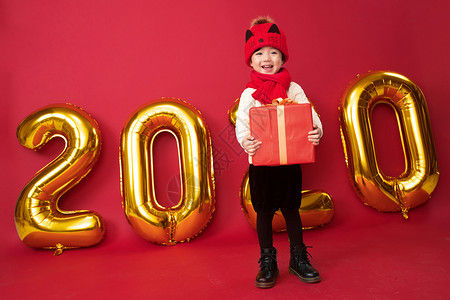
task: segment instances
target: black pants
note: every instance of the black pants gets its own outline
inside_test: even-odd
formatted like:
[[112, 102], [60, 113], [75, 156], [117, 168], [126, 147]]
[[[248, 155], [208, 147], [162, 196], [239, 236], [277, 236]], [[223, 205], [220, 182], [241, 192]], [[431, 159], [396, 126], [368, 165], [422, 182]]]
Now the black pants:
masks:
[[286, 222], [286, 226], [291, 246], [303, 244], [302, 231], [302, 225], [299, 213], [299, 209], [301, 204], [302, 174], [300, 165], [273, 166], [256, 166], [250, 165], [249, 170], [249, 181], [252, 205], [257, 214], [257, 230], [259, 242], [261, 248], [268, 248], [273, 247], [272, 228], [272, 221], [275, 212], [280, 209]]

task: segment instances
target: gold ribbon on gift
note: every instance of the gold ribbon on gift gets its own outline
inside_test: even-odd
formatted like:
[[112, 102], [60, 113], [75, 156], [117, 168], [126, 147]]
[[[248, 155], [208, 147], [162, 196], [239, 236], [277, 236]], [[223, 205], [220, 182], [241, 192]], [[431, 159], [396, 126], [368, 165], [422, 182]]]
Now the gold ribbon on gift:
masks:
[[283, 165], [287, 164], [287, 153], [286, 140], [285, 117], [285, 111], [284, 106], [293, 103], [294, 101], [290, 99], [286, 98], [286, 99], [279, 98], [272, 101], [272, 105], [275, 105], [277, 109], [277, 117], [279, 148], [279, 154], [280, 164]]

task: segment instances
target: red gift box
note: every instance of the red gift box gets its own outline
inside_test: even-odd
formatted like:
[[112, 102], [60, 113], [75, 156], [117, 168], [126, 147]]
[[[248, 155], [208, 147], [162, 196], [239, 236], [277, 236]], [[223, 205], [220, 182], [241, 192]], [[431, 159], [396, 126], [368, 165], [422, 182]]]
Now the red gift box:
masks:
[[258, 107], [254, 107], [249, 110], [250, 126], [251, 135], [256, 139], [262, 142], [260, 147], [252, 158], [252, 164], [257, 165], [271, 166], [310, 163], [315, 162], [315, 153], [313, 144], [308, 141], [308, 132], [313, 130], [312, 112], [310, 103], [300, 104], [294, 103], [287, 105], [269, 105]]

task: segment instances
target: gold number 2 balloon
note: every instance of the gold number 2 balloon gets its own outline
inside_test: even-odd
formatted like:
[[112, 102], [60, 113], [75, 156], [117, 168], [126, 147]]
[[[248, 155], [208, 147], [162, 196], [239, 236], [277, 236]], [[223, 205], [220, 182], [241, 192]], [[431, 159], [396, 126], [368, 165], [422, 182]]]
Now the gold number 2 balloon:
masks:
[[27, 246], [35, 248], [56, 249], [55, 255], [61, 254], [64, 249], [92, 246], [100, 242], [104, 235], [103, 221], [100, 215], [89, 211], [61, 211], [58, 207], [58, 200], [66, 192], [74, 186], [90, 172], [100, 153], [101, 145], [100, 131], [95, 120], [81, 109], [69, 104], [55, 104], [43, 108], [33, 113], [22, 121], [17, 129], [17, 137], [23, 146], [30, 149], [38, 150], [54, 137], [62, 137], [66, 143], [64, 151], [54, 160], [38, 172], [22, 191], [17, 202], [15, 212], [15, 223], [20, 238]]
[[[303, 229], [311, 229], [328, 224], [334, 216], [334, 205], [331, 196], [324, 191], [316, 190], [305, 190], [298, 196], [302, 198], [301, 206], [299, 210], [302, 220]], [[240, 197], [241, 207], [248, 222], [252, 228], [256, 229], [256, 214], [251, 203], [251, 198], [249, 184], [248, 170], [247, 170], [242, 180], [240, 190]], [[286, 224], [283, 216], [279, 209], [275, 214], [272, 223], [272, 229], [276, 232], [286, 230]], [[229, 120], [232, 125], [236, 125], [236, 114], [239, 104], [239, 100], [238, 98], [228, 111]]]
[[[380, 211], [387, 212], [401, 211], [404, 218], [407, 219], [409, 210], [425, 202], [429, 197], [437, 184], [439, 176], [438, 165], [425, 97], [417, 85], [402, 75], [391, 72], [381, 71], [377, 72], [369, 72], [351, 82], [344, 92], [340, 104], [340, 118], [341, 136], [347, 165], [353, 185], [359, 196], [364, 203]], [[371, 125], [371, 114], [375, 105], [385, 103], [391, 106], [395, 113], [397, 118], [406, 164], [404, 172], [399, 177], [390, 177], [383, 174], [378, 165], [373, 141]]]
[[[179, 242], [188, 241], [197, 235], [204, 229], [211, 218], [215, 206], [214, 187], [213, 162], [210, 135], [205, 123], [199, 112], [194, 108], [181, 100], [169, 98], [164, 98], [149, 103], [138, 109], [128, 120], [122, 132], [120, 153], [123, 205], [127, 219], [136, 233], [150, 242], [166, 245], [173, 245]], [[153, 174], [153, 143], [157, 135], [165, 130], [175, 135], [178, 147], [181, 178], [181, 198], [178, 204], [169, 208], [161, 206], [156, 199]]]

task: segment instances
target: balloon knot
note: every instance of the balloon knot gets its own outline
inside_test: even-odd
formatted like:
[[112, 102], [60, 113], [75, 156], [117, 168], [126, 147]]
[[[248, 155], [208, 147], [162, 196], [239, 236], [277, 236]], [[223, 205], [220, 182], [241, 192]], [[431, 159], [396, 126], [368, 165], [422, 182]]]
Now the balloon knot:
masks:
[[58, 243], [57, 245], [56, 243], [56, 249], [54, 253], [54, 256], [58, 256], [62, 254], [65, 248], [62, 244]]
[[409, 218], [408, 214], [408, 210], [403, 210], [402, 213], [402, 217], [406, 220], [410, 219]]

